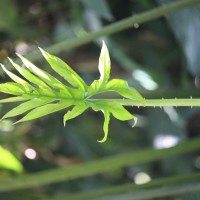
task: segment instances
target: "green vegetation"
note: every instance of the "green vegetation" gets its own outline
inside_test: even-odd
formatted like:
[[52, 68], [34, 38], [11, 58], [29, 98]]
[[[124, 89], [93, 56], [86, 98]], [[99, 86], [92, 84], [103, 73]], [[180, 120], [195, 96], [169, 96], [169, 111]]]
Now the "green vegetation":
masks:
[[[121, 1], [109, 2], [105, 0], [100, 1], [96, 0], [90, 1], [86, 0], [57, 2], [50, 2], [47, 6], [39, 2], [23, 4], [19, 7], [14, 0], [10, 0], [6, 3], [0, 2], [0, 9], [6, 5], [7, 19], [4, 11], [0, 13], [0, 57], [1, 66], [0, 91], [0, 108], [2, 118], [0, 122], [0, 199], [18, 199], [22, 200], [31, 199], [49, 200], [64, 199], [100, 199], [105, 200], [117, 199], [123, 200], [134, 199], [199, 199], [200, 194], [199, 173], [200, 166], [199, 161], [199, 108], [200, 104], [199, 93], [199, 57], [197, 53], [199, 49], [198, 35], [200, 28], [195, 19], [200, 17], [198, 12], [200, 0], [193, 0], [173, 1], [167, 0], [127, 2], [119, 14], [116, 8], [122, 7]], [[104, 119], [103, 126], [104, 135], [102, 138], [102, 117], [98, 111], [102, 111]], [[98, 64], [97, 61], [99, 51], [98, 46], [102, 46]], [[37, 49], [38, 44], [42, 48]], [[112, 61], [112, 70], [111, 65], [110, 56]], [[35, 46], [33, 41], [37, 41]]]

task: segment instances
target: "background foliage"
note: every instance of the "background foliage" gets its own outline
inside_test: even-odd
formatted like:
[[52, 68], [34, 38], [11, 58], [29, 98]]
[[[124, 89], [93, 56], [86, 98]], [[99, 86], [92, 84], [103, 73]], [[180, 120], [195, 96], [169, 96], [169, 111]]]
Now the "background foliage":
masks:
[[[9, 120], [0, 121], [0, 199], [88, 199], [168, 199], [171, 194], [170, 199], [199, 199], [199, 193], [200, 187], [198, 182], [200, 165], [199, 156], [199, 126], [200, 114], [198, 108], [144, 108], [130, 107], [129, 112], [137, 114], [138, 122], [136, 128], [131, 129], [131, 122], [121, 122], [111, 119], [109, 137], [106, 143], [100, 144], [95, 141], [102, 137], [102, 115], [89, 110], [63, 127], [62, 118], [65, 111], [53, 114], [37, 120], [20, 124], [11, 125], [20, 118]], [[103, 0], [28, 1], [0, 0], [0, 62], [5, 64], [11, 70], [7, 62], [7, 56], [15, 58], [15, 52], [28, 56], [33, 59], [38, 46], [45, 47], [55, 52], [81, 75], [88, 84], [98, 77], [98, 60], [102, 38], [106, 41], [109, 49], [112, 63], [112, 78], [123, 78], [140, 91], [145, 98], [199, 97], [199, 58], [198, 54], [200, 47], [198, 35], [200, 27], [198, 22], [200, 6], [196, 6], [167, 15], [142, 24], [135, 23], [130, 28], [109, 36], [100, 37], [93, 42], [69, 50], [66, 42], [84, 36], [88, 33], [100, 30], [105, 26], [121, 20], [132, 15], [153, 9], [157, 6], [175, 1], [167, 0], [150, 1], [146, 0], [109, 1]], [[47, 71], [50, 69], [45, 60], [37, 59], [36, 64]], [[1, 105], [1, 117], [15, 105]], [[6, 82], [10, 79], [1, 71], [1, 83]], [[8, 96], [1, 94], [1, 99]], [[9, 162], [4, 161], [9, 157]], [[22, 164], [24, 169], [22, 173]]]

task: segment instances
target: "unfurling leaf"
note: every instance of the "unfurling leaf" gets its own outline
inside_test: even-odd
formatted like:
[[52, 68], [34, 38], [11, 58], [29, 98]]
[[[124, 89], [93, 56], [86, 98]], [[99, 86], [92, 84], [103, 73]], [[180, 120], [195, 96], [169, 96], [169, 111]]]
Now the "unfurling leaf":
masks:
[[100, 77], [97, 81], [96, 79], [89, 87], [77, 73], [59, 58], [46, 52], [40, 48], [40, 50], [47, 61], [55, 72], [56, 72], [68, 82], [72, 86], [68, 86], [59, 80], [43, 70], [37, 67], [28, 60], [22, 56], [17, 54], [27, 69], [25, 69], [17, 64], [10, 59], [9, 60], [14, 67], [21, 75], [20, 77], [6, 69], [2, 64], [1, 66], [5, 73], [15, 82], [4, 83], [0, 84], [0, 91], [7, 94], [14, 95], [14, 97], [10, 97], [0, 100], [0, 103], [17, 102], [23, 102], [11, 110], [1, 118], [3, 119], [13, 117], [26, 113], [26, 115], [14, 123], [23, 122], [34, 119], [74, 106], [71, 110], [67, 111], [63, 118], [64, 126], [66, 121], [74, 118], [82, 114], [87, 109], [90, 107], [95, 111], [102, 111], [104, 115], [104, 125], [103, 123], [104, 137], [98, 142], [105, 142], [107, 138], [110, 118], [111, 113], [116, 118], [123, 121], [133, 119], [136, 121], [136, 117], [128, 112], [119, 102], [112, 100], [112, 101], [108, 99], [102, 100], [92, 98], [94, 95], [107, 92], [115, 92], [128, 99], [133, 99], [142, 103], [144, 100], [140, 94], [133, 88], [129, 87], [125, 80], [117, 79], [109, 80], [110, 76], [110, 68], [111, 70], [109, 53], [104, 41], [103, 44], [99, 60], [99, 67]]

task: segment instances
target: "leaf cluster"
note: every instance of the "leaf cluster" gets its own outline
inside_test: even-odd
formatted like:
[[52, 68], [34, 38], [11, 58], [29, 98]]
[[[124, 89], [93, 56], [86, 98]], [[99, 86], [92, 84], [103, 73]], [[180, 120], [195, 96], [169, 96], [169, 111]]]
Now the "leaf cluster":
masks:
[[136, 117], [127, 111], [119, 102], [100, 99], [94, 99], [95, 95], [107, 92], [115, 92], [128, 99], [134, 99], [141, 102], [143, 101], [142, 96], [133, 88], [128, 86], [128, 84], [125, 80], [119, 79], [114, 79], [110, 80], [110, 72], [111, 66], [109, 54], [106, 44], [103, 42], [99, 60], [99, 67], [100, 76], [98, 80], [95, 80], [88, 86], [83, 79], [68, 65], [59, 58], [44, 51], [43, 49], [39, 48], [42, 54], [55, 72], [66, 80], [70, 86], [66, 85], [62, 82], [45, 71], [37, 67], [24, 57], [21, 55], [16, 54], [24, 64], [25, 68], [18, 65], [9, 58], [9, 60], [13, 66], [21, 75], [20, 77], [5, 68], [5, 66], [1, 64], [1, 66], [4, 71], [14, 82], [9, 82], [0, 84], [0, 91], [14, 96], [0, 100], [0, 103], [17, 102], [22, 102], [21, 104], [11, 110], [1, 118], [4, 119], [20, 115], [25, 113], [27, 114], [15, 123], [17, 123], [35, 119], [73, 106], [72, 109], [67, 111], [63, 118], [64, 126], [67, 121], [80, 115], [89, 108], [91, 108], [95, 111], [101, 111], [104, 116], [104, 125], [103, 123], [104, 137], [98, 142], [102, 142], [106, 141], [108, 133], [108, 128], [111, 114], [116, 118], [123, 121], [133, 119], [136, 121]]

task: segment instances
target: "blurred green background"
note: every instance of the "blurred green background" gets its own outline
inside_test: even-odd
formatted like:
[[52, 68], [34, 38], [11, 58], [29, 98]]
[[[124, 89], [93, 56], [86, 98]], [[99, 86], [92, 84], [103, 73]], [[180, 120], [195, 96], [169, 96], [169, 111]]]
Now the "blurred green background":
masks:
[[[64, 180], [43, 186], [37, 185], [33, 187], [9, 191], [1, 190], [4, 180], [9, 186], [9, 182], [21, 176], [54, 169], [71, 168], [88, 162], [118, 155], [129, 152], [135, 152], [150, 148], [157, 150], [169, 148], [200, 135], [200, 108], [177, 108], [173, 107], [157, 108], [145, 108], [129, 107], [129, 111], [138, 117], [137, 127], [131, 128], [131, 122], [121, 122], [111, 118], [108, 141], [102, 144], [96, 141], [103, 137], [103, 116], [90, 110], [79, 117], [67, 123], [63, 128], [62, 117], [65, 111], [59, 112], [37, 120], [16, 125], [11, 124], [18, 119], [0, 121], [0, 145], [11, 152], [22, 164], [24, 168], [22, 174], [1, 165], [0, 176], [0, 200], [55, 199], [61, 199], [60, 195], [69, 200], [68, 195], [83, 192], [92, 191], [128, 183], [137, 184], [143, 184], [155, 179], [165, 177], [170, 177], [198, 172], [200, 168], [200, 156], [199, 152], [177, 155], [166, 157], [146, 163], [123, 166], [106, 172], [86, 174], [87, 176], [75, 178], [71, 180]], [[199, 37], [200, 29], [200, 6], [194, 6], [142, 24], [133, 24], [131, 28], [109, 36], [101, 37], [97, 40], [85, 45], [65, 51], [60, 51], [59, 56], [81, 75], [88, 84], [98, 77], [98, 61], [102, 38], [106, 41], [109, 50], [112, 63], [112, 77], [124, 78], [146, 98], [194, 98], [199, 96], [200, 78], [200, 41]], [[16, 58], [15, 52], [25, 55], [33, 55], [38, 46], [44, 48], [65, 41], [77, 38], [98, 30], [105, 26], [119, 21], [125, 18], [174, 1], [168, 0], [128, 0], [124, 1], [118, 0], [111, 1], [101, 0], [20, 0], [0, 0], [0, 62], [12, 69], [7, 63], [7, 57]], [[169, 199], [200, 199], [200, 194], [178, 195]], [[43, 58], [34, 62], [39, 67], [53, 73]], [[12, 104], [5, 105], [0, 104], [0, 110], [1, 116], [16, 105]], [[0, 83], [6, 82], [10, 79], [0, 70]], [[108, 159], [107, 165], [114, 164]], [[103, 195], [102, 199], [110, 199]], [[6, 95], [0, 94], [1, 99]], [[1, 153], [0, 162], [3, 158]]]

